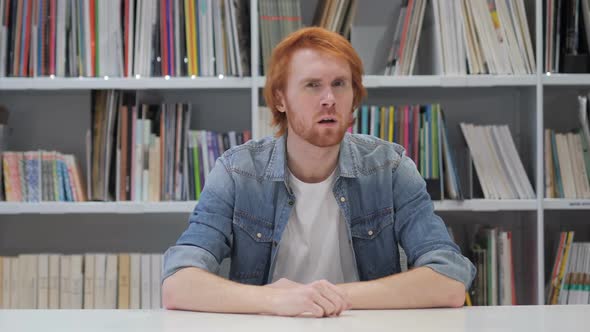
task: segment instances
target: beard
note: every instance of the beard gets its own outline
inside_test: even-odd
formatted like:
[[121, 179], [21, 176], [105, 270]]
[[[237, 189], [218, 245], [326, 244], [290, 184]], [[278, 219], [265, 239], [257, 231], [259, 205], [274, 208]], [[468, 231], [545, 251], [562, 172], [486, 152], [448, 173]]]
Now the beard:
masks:
[[[352, 119], [344, 120], [339, 118], [337, 121], [336, 126], [330, 127], [324, 127], [315, 122], [307, 123], [304, 118], [290, 112], [286, 112], [287, 119], [290, 129], [298, 136], [307, 142], [318, 147], [330, 147], [340, 144], [348, 128], [352, 124]], [[349, 116], [352, 118], [352, 112]]]

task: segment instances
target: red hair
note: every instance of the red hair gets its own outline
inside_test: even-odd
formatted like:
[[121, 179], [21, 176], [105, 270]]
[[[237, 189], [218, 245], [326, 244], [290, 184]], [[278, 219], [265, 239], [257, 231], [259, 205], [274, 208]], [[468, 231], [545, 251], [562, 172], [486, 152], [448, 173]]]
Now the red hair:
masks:
[[286, 132], [287, 126], [287, 121], [286, 114], [278, 111], [277, 107], [280, 103], [277, 91], [284, 91], [286, 85], [288, 70], [291, 59], [294, 53], [301, 49], [312, 49], [344, 60], [349, 64], [352, 76], [353, 100], [353, 105], [351, 112], [358, 106], [367, 93], [362, 83], [363, 68], [362, 61], [348, 40], [338, 34], [322, 28], [316, 27], [308, 27], [293, 32], [280, 42], [273, 50], [269, 66], [266, 77], [266, 81], [263, 93], [267, 105], [270, 109], [273, 117], [272, 122], [272, 126], [280, 126], [276, 136], [282, 135]]

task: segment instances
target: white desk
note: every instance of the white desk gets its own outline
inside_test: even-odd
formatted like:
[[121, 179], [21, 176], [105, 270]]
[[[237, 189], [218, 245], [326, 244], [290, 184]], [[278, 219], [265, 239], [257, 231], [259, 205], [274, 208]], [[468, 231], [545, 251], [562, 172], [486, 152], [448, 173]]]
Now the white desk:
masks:
[[527, 306], [505, 307], [474, 307], [454, 309], [395, 310], [389, 311], [347, 311], [337, 318], [291, 318], [255, 315], [235, 315], [169, 311], [101, 310], [0, 310], [0, 332], [47, 332], [94, 331], [98, 332], [125, 331], [153, 332], [168, 331], [224, 331], [257, 332], [266, 331], [281, 332], [285, 331], [310, 332], [318, 331], [329, 332], [360, 331], [503, 331], [552, 331], [565, 332], [590, 331], [590, 305], [584, 306]]

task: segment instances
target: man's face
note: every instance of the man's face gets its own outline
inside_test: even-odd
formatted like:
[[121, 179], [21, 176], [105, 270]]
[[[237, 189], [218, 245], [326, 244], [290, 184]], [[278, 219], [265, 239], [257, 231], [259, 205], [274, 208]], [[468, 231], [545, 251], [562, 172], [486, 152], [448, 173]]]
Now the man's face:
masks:
[[327, 147], [340, 144], [353, 118], [352, 110], [353, 94], [351, 69], [346, 61], [311, 49], [300, 49], [294, 53], [290, 63], [286, 87], [284, 93], [280, 93], [283, 104], [282, 111], [286, 112], [288, 122], [289, 136], [294, 135], [317, 147]]

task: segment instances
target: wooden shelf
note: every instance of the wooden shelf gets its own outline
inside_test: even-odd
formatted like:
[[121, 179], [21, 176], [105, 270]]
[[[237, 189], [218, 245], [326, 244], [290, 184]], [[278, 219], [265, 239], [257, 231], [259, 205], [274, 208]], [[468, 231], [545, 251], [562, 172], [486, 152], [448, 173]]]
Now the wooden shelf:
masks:
[[499, 200], [477, 199], [470, 200], [458, 201], [453, 200], [435, 201], [434, 204], [436, 211], [536, 211], [537, 207], [537, 200]]
[[[482, 87], [505, 86], [528, 86], [532, 87], [536, 85], [536, 77], [533, 75], [522, 76], [510, 75], [476, 75], [454, 76], [425, 75], [407, 76], [393, 76], [367, 75], [363, 77], [363, 83], [366, 88], [413, 87]], [[265, 81], [265, 77], [258, 77], [256, 81], [258, 88], [264, 87]]]
[[558, 86], [579, 85], [590, 85], [590, 74], [544, 74], [542, 78], [543, 85], [548, 86]]
[[246, 78], [226, 77], [222, 78], [212, 77], [186, 77], [178, 78], [174, 77], [166, 78], [162, 77], [140, 78], [87, 78], [83, 77], [79, 78], [57, 78], [43, 77], [41, 78], [0, 78], [0, 90], [80, 90], [103, 89], [126, 89], [131, 90], [154, 89], [242, 89], [251, 88], [252, 83], [252, 79], [248, 77]]
[[590, 210], [590, 200], [580, 199], [544, 199], [543, 206], [545, 210]]
[[[172, 201], [170, 202], [48, 202], [32, 203], [26, 202], [12, 203], [4, 202], [0, 203], [0, 215], [27, 214], [130, 214], [153, 213], [191, 213], [198, 201]], [[476, 199], [474, 200], [456, 201], [452, 200], [434, 201], [435, 211], [532, 211], [536, 210], [536, 200], [496, 200]]]
[[52, 202], [30, 203], [26, 202], [20, 203], [10, 203], [4, 202], [0, 203], [0, 214], [4, 215], [19, 214], [129, 214], [152, 213], [181, 213], [190, 214], [196, 205], [196, 201], [182, 201], [180, 202]]
[[424, 75], [422, 76], [365, 76], [363, 82], [367, 88], [394, 87], [480, 87], [503, 86], [534, 86], [536, 82], [535, 76], [495, 75], [481, 75], [449, 76]]

